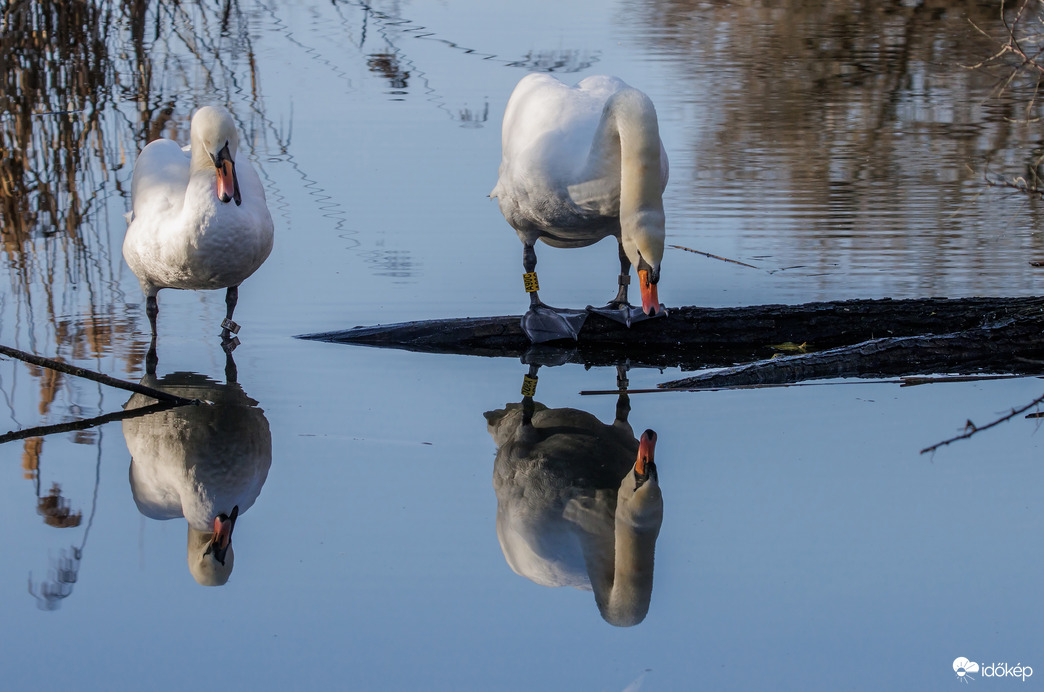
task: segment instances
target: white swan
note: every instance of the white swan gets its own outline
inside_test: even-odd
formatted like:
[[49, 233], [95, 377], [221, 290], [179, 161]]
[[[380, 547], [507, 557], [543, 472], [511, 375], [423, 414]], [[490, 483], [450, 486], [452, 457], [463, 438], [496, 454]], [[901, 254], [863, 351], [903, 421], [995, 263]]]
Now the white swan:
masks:
[[[524, 244], [523, 261], [532, 305], [523, 325], [533, 342], [576, 336], [585, 314], [560, 319], [539, 300], [535, 275], [536, 257], [534, 245], [538, 239], [555, 247], [584, 247], [611, 235], [618, 239], [621, 265], [618, 296], [599, 312], [628, 323], [662, 311], [656, 290], [664, 248], [665, 222], [662, 194], [668, 180], [668, 161], [659, 136], [657, 116], [651, 99], [614, 76], [591, 76], [571, 88], [548, 74], [529, 74], [517, 84], [508, 102], [503, 120], [502, 155], [498, 181], [490, 196], [497, 199], [502, 213]], [[630, 265], [637, 270], [642, 296], [642, 310], [630, 308], [627, 301]]]
[[[260, 493], [272, 461], [270, 426], [261, 408], [234, 383], [223, 385], [197, 373], [172, 373], [159, 379], [147, 374], [141, 384], [182, 396], [210, 403], [175, 408], [122, 421], [123, 434], [131, 457], [129, 476], [134, 501], [142, 515], [159, 520], [184, 517], [188, 524], [187, 560], [191, 574], [202, 585], [223, 585], [228, 579], [235, 561], [230, 539], [239, 514], [247, 512]], [[135, 393], [123, 407], [129, 410], [153, 404], [155, 399]]]
[[239, 136], [231, 116], [223, 107], [201, 107], [192, 118], [189, 145], [183, 149], [168, 138], [148, 143], [136, 160], [132, 180], [132, 211], [123, 246], [124, 258], [141, 283], [153, 337], [156, 333], [157, 293], [162, 288], [193, 289], [226, 289], [226, 320], [222, 325], [225, 335], [240, 329], [231, 319], [238, 297], [238, 286], [261, 266], [272, 251], [274, 228], [260, 179], [245, 156], [239, 157]]
[[662, 521], [663, 503], [654, 459], [655, 433], [648, 429], [637, 442], [626, 419], [626, 404], [618, 407], [617, 421], [607, 426], [589, 413], [569, 408], [551, 409], [530, 400], [486, 413], [488, 428], [498, 448], [494, 469], [494, 486], [497, 497], [497, 533], [506, 561], [516, 573], [544, 586], [569, 586], [593, 590], [600, 613], [607, 622], [620, 627], [639, 624], [647, 614], [651, 599], [655, 544]]

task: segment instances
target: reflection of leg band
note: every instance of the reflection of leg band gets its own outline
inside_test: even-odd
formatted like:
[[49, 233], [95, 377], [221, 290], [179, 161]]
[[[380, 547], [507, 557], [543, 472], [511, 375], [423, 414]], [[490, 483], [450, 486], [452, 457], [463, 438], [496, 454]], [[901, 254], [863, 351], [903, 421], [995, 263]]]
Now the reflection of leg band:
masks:
[[523, 273], [523, 279], [525, 290], [528, 293], [534, 292], [539, 290], [539, 285], [536, 272]]
[[522, 396], [531, 397], [535, 395], [538, 378], [527, 374], [524, 377], [521, 392]]

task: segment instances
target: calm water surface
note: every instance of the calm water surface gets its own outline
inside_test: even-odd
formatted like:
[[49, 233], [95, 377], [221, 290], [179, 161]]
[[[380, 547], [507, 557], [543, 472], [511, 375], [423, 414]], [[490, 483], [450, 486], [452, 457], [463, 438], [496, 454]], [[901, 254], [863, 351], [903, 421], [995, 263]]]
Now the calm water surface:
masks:
[[[169, 3], [96, 0], [73, 9], [40, 0], [3, 9], [0, 174], [3, 293], [0, 297], [0, 342], [135, 381], [143, 378], [148, 325], [138, 284], [120, 257], [134, 156], [155, 135], [185, 138], [191, 111], [208, 102], [230, 106], [266, 187], [278, 234], [272, 257], [241, 289], [236, 318], [243, 326], [232, 379], [218, 342], [221, 293], [161, 292], [158, 378], [190, 385], [227, 404], [210, 420], [158, 416], [1, 444], [0, 685], [5, 689], [453, 689], [458, 690], [953, 689], [955, 658], [1040, 668], [1027, 682], [976, 677], [975, 686], [1030, 688], [1044, 679], [1040, 549], [1044, 488], [1037, 425], [1021, 418], [925, 457], [917, 451], [1041, 395], [1038, 379], [912, 387], [870, 381], [774, 390], [633, 395], [628, 420], [636, 432], [653, 427], [664, 508], [648, 615], [634, 628], [616, 628], [602, 619], [591, 591], [543, 586], [511, 569], [497, 535], [496, 447], [484, 414], [518, 402], [526, 366], [515, 360], [389, 352], [296, 340], [294, 334], [405, 320], [522, 312], [521, 245], [489, 199], [499, 161], [499, 121], [512, 86], [529, 70], [551, 70], [567, 81], [615, 73], [653, 97], [672, 167], [666, 196], [669, 244], [745, 261], [752, 269], [670, 247], [659, 294], [666, 304], [723, 306], [845, 298], [1038, 294], [1041, 202], [985, 180], [1026, 176], [1044, 149], [1031, 79], [1018, 78], [1002, 91], [1003, 65], [967, 70], [996, 51], [1003, 34], [995, 2], [573, 2], [311, 2]], [[174, 449], [194, 450], [252, 478], [236, 527], [234, 571], [224, 587], [203, 588], [188, 569], [185, 518], [163, 518], [138, 481], [156, 470], [128, 450], [150, 436]], [[0, 386], [6, 430], [59, 423], [120, 411], [130, 394], [13, 361], [1, 361]], [[580, 252], [538, 248], [543, 295], [555, 305], [599, 304], [615, 294], [616, 248], [609, 241]], [[577, 409], [612, 424], [618, 397], [578, 394], [616, 388], [615, 368], [542, 368], [535, 400], [551, 409]], [[681, 372], [634, 369], [631, 387], [651, 387]]]

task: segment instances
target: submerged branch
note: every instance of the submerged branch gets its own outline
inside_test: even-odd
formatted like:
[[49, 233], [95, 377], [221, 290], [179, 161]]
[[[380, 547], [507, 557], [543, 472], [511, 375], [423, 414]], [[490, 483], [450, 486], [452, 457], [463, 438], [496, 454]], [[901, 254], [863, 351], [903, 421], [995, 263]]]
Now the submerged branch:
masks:
[[28, 353], [9, 347], [0, 345], [0, 354], [9, 356], [31, 364], [47, 368], [71, 375], [91, 380], [109, 386], [144, 395], [158, 400], [176, 405], [187, 405], [199, 403], [197, 401], [184, 398], [150, 387], [136, 383], [130, 382], [79, 367], [70, 365], [56, 360]]
[[983, 426], [977, 426], [969, 420], [966, 424], [964, 433], [932, 445], [921, 450], [921, 454], [931, 453], [940, 448], [957, 441], [970, 438], [979, 432], [986, 430], [1005, 422], [1044, 402], [1044, 394], [1023, 407], [1017, 409], [1013, 409], [1007, 414]]
[[0, 436], [0, 444], [35, 437], [41, 437], [54, 434], [84, 430], [112, 422], [125, 420], [163, 411], [180, 406], [177, 403], [166, 401], [139, 408], [115, 412], [98, 416], [93, 418], [57, 424], [35, 427], [16, 431], [12, 431]]

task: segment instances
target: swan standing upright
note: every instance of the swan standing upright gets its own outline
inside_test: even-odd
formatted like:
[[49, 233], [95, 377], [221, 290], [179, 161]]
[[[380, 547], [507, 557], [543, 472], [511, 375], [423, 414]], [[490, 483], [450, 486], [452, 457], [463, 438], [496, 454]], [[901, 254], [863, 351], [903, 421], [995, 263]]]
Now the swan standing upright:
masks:
[[[541, 302], [537, 292], [535, 243], [538, 239], [554, 247], [585, 247], [611, 235], [618, 239], [621, 268], [618, 295], [604, 308], [587, 308], [627, 324], [665, 312], [656, 291], [664, 248], [665, 220], [662, 197], [668, 178], [668, 159], [661, 143], [655, 107], [647, 95], [612, 76], [591, 76], [571, 88], [548, 74], [529, 74], [517, 84], [508, 102], [503, 120], [502, 155], [498, 181], [490, 196], [497, 199], [501, 212], [523, 242], [524, 284], [532, 302], [522, 326], [533, 342], [576, 337], [587, 313], [552, 309]], [[637, 269], [642, 297], [642, 309], [632, 308], [627, 301], [630, 267]]]
[[239, 136], [232, 117], [225, 108], [208, 106], [199, 109], [191, 119], [190, 145], [183, 149], [169, 139], [157, 139], [146, 146], [136, 160], [132, 180], [132, 211], [123, 246], [124, 259], [138, 278], [146, 298], [146, 309], [154, 340], [158, 313], [157, 292], [163, 288], [192, 289], [226, 289], [226, 320], [221, 324], [225, 339], [240, 329], [231, 319], [238, 299], [238, 286], [261, 266], [272, 250], [274, 227], [260, 179], [245, 156], [239, 156]]
[[663, 518], [663, 503], [654, 456], [656, 433], [647, 429], [637, 441], [627, 420], [629, 401], [626, 394], [619, 395], [616, 420], [608, 426], [587, 412], [569, 408], [550, 409], [526, 396], [523, 401], [485, 414], [489, 431], [497, 447], [493, 483], [497, 498], [497, 534], [504, 556], [513, 571], [541, 585], [592, 589], [601, 617], [615, 626], [633, 626], [644, 620], [651, 602], [655, 545]]

